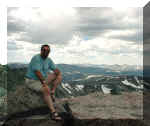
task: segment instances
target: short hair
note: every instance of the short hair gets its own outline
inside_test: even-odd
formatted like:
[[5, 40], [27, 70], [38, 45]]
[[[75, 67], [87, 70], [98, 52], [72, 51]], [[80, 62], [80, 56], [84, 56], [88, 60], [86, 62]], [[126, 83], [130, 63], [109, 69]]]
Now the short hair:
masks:
[[41, 46], [41, 52], [44, 47], [48, 47], [50, 51], [50, 46], [46, 44]]

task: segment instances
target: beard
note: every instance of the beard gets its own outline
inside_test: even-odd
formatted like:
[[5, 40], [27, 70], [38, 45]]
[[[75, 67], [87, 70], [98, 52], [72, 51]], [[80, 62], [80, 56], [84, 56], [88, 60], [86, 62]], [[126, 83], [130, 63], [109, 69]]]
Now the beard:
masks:
[[43, 59], [46, 59], [48, 56], [48, 54], [43, 54], [41, 55]]
[[44, 55], [43, 57], [45, 60], [48, 56], [49, 55]]

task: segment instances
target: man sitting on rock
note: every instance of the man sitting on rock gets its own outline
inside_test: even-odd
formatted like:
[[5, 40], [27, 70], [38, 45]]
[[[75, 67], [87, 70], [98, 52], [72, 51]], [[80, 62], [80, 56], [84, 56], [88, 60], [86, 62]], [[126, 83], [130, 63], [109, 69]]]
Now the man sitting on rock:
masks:
[[[55, 96], [54, 98], [55, 91], [59, 83], [60, 85], [62, 78], [62, 76], [60, 70], [57, 68], [56, 67], [52, 60], [48, 56], [50, 52], [50, 46], [48, 45], [42, 45], [41, 49], [41, 53], [34, 56], [32, 58], [29, 64], [26, 76], [26, 83], [27, 87], [38, 92], [40, 92], [43, 94], [44, 100], [48, 106], [50, 110], [51, 119], [56, 120], [61, 120], [61, 118], [56, 111], [53, 105], [53, 102], [55, 102]], [[52, 84], [52, 88], [50, 89], [48, 86], [48, 84]], [[50, 71], [51, 69], [51, 73]]]

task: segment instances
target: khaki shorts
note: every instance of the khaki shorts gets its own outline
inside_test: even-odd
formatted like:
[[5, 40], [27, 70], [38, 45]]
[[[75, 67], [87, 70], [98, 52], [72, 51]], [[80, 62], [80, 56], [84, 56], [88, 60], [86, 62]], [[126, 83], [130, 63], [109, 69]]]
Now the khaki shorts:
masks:
[[[41, 92], [42, 85], [40, 81], [41, 80], [35, 80], [27, 78], [25, 78], [25, 84], [28, 88], [37, 92]], [[48, 82], [48, 78], [45, 79], [46, 83]]]

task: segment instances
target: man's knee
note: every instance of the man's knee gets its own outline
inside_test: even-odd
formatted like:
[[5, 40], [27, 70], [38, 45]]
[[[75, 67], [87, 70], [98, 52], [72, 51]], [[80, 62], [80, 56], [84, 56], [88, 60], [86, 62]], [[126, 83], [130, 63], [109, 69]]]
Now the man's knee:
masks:
[[48, 82], [50, 82], [56, 79], [56, 76], [53, 72], [52, 74], [48, 74]]
[[62, 80], [62, 75], [61, 74], [57, 76], [56, 78], [60, 83]]

